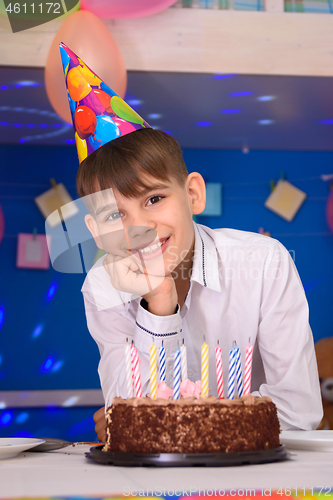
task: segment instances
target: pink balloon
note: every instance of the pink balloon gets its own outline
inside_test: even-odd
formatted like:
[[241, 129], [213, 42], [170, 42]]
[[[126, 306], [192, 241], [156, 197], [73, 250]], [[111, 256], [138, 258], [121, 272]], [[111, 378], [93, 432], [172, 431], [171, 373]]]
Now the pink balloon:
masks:
[[333, 188], [332, 188], [327, 202], [326, 209], [326, 216], [328, 224], [332, 232], [333, 232]]
[[114, 123], [115, 122], [121, 133], [121, 135], [124, 135], [132, 132], [136, 130], [136, 128], [130, 123], [125, 120], [121, 119], [122, 118], [114, 117], [112, 115], [112, 119]]
[[51, 45], [48, 55], [45, 68], [45, 81], [46, 91], [51, 104], [56, 112], [67, 122], [72, 123], [65, 82], [59, 47], [59, 43], [63, 42], [95, 73], [116, 93], [123, 98], [126, 92], [127, 80], [127, 74], [125, 64], [120, 49], [106, 26], [97, 16], [90, 12], [80, 10], [71, 14], [63, 23], [57, 33]]
[[175, 3], [177, 0], [81, 0], [81, 10], [87, 10], [95, 14], [101, 18], [128, 18], [141, 17], [151, 15], [165, 9]]

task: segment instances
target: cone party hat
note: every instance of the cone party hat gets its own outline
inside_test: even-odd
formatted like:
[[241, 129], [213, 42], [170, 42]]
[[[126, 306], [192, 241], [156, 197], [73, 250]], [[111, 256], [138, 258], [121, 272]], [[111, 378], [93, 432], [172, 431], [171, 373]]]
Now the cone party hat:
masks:
[[148, 123], [139, 116], [130, 106], [109, 87], [72, 51], [64, 44], [60, 42], [60, 50], [72, 118], [75, 134], [75, 140], [80, 163], [91, 153], [106, 143], [121, 136], [143, 128], [151, 128]]

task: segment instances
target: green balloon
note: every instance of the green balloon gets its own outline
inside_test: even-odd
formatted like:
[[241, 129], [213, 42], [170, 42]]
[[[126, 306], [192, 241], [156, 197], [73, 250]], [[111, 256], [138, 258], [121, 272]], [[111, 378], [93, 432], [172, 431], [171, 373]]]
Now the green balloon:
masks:
[[115, 114], [119, 116], [121, 118], [127, 121], [134, 123], [141, 124], [143, 127], [143, 119], [125, 102], [118, 96], [113, 96], [111, 99], [111, 106]]

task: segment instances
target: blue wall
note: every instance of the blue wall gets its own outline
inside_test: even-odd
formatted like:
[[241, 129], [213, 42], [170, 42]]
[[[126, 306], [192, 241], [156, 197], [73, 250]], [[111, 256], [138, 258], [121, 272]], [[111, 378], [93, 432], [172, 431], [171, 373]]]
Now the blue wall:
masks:
[[[0, 328], [0, 390], [99, 388], [97, 369], [99, 357], [98, 350], [87, 329], [80, 289], [84, 279], [84, 274], [73, 275], [57, 273], [53, 269], [41, 271], [17, 269], [15, 265], [16, 259], [17, 233], [32, 232], [35, 226], [40, 234], [44, 232], [44, 219], [33, 199], [50, 188], [49, 178], [53, 177], [59, 182], [63, 182], [75, 200], [75, 179], [78, 163], [75, 147], [16, 146], [0, 146], [1, 164], [0, 201], [5, 217], [5, 236], [0, 246], [0, 307], [3, 311], [3, 322]], [[333, 152], [319, 152], [251, 151], [247, 154], [231, 150], [184, 150], [184, 158], [190, 171], [198, 170], [209, 182], [223, 182], [223, 212], [221, 217], [198, 217], [198, 222], [214, 227], [229, 227], [257, 232], [260, 226], [271, 232], [272, 236], [280, 240], [293, 255], [308, 297], [310, 308], [310, 321], [315, 339], [333, 335], [332, 321], [333, 235], [329, 230], [325, 217], [325, 207], [329, 192], [328, 185], [319, 179], [320, 174], [333, 173]], [[270, 192], [269, 179], [278, 180], [281, 171], [285, 172], [288, 180], [307, 193], [308, 197], [293, 221], [288, 223], [264, 207], [264, 202]], [[13, 435], [23, 428], [36, 435], [44, 429], [42, 422], [29, 425], [29, 418], [16, 419], [22, 412], [17, 411], [0, 422], [3, 430], [2, 435]], [[71, 414], [72, 426], [77, 422], [75, 439], [94, 439], [91, 409]], [[66, 420], [64, 416], [62, 436], [72, 439]], [[54, 296], [48, 301], [47, 294], [52, 284], [56, 285]], [[55, 425], [47, 434], [60, 437]], [[40, 324], [43, 328], [38, 336], [34, 333]]]

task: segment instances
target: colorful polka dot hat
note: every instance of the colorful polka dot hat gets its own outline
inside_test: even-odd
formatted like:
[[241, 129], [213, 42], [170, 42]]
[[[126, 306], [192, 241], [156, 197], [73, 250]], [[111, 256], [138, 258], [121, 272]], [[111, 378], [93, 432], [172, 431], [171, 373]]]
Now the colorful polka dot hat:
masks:
[[148, 123], [139, 116], [131, 107], [108, 86], [75, 54], [64, 44], [64, 43], [60, 43], [60, 50], [72, 118], [75, 134], [75, 140], [80, 163], [91, 153], [106, 143], [121, 136], [143, 128], [151, 128]]

